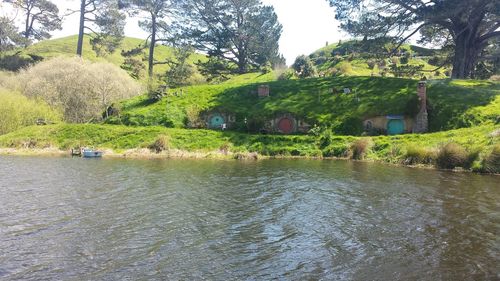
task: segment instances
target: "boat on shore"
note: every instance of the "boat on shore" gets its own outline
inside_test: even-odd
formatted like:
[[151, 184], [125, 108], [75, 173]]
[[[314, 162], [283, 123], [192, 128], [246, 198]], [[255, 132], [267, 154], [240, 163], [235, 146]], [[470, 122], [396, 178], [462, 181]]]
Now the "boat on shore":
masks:
[[82, 150], [82, 154], [81, 154], [83, 158], [99, 158], [103, 156], [103, 152], [102, 151], [91, 149], [85, 148]]
[[96, 150], [88, 148], [77, 148], [71, 150], [71, 155], [73, 156], [77, 156], [85, 158], [99, 158], [103, 156], [103, 152], [99, 150]]

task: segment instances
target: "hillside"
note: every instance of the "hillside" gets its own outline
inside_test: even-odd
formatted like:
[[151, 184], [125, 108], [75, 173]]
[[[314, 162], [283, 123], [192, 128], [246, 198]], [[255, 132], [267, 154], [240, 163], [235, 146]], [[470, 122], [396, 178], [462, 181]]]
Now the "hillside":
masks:
[[[382, 44], [375, 42], [364, 43], [359, 41], [347, 41], [328, 45], [319, 49], [311, 54], [309, 56], [317, 68], [321, 75], [341, 74], [353, 76], [368, 76], [372, 75], [379, 76], [384, 75], [390, 77], [394, 76], [390, 71], [390, 65], [396, 62], [398, 66], [409, 65], [423, 65], [423, 74], [429, 78], [446, 78], [450, 68], [445, 67], [435, 71], [441, 64], [440, 60], [442, 56], [439, 50], [434, 50], [407, 44], [403, 44], [399, 49], [395, 56], [391, 58], [387, 58], [381, 55], [375, 55], [389, 52], [393, 46], [389, 44]], [[404, 63], [405, 55], [408, 59], [408, 62]], [[387, 72], [382, 75], [384, 66]], [[369, 68], [371, 63], [374, 68]]]
[[[297, 80], [274, 81], [273, 74], [248, 74], [218, 85], [205, 85], [185, 87], [178, 90], [172, 90], [167, 97], [157, 103], [150, 103], [146, 95], [122, 102], [120, 116], [109, 120], [110, 123], [140, 126], [160, 125], [181, 128], [185, 127], [188, 111], [194, 107], [201, 112], [215, 110], [231, 113], [235, 115], [237, 128], [245, 128], [244, 119], [256, 126], [280, 113], [289, 113], [311, 124], [332, 128], [335, 133], [354, 135], [359, 134], [363, 131], [362, 120], [369, 117], [394, 114], [414, 116], [417, 105], [416, 89], [418, 80], [374, 77], [338, 77]], [[500, 83], [485, 81], [466, 81], [434, 80], [428, 82], [428, 96], [430, 107], [430, 130], [434, 132], [478, 125], [488, 121], [497, 122], [500, 110]], [[257, 87], [262, 84], [270, 85], [270, 98], [258, 98], [256, 94]], [[350, 88], [353, 92], [348, 95], [342, 93], [344, 88]]]
[[[6, 54], [13, 54], [18, 53], [22, 56], [26, 57], [32, 55], [46, 59], [59, 56], [75, 56], [78, 37], [79, 36], [76, 35], [67, 37], [49, 40], [45, 40], [32, 45], [25, 49], [21, 49], [12, 51]], [[85, 36], [84, 40], [82, 57], [91, 61], [102, 61], [109, 62], [120, 67], [123, 63], [125, 59], [122, 55], [122, 51], [129, 51], [144, 44], [144, 40], [135, 38], [125, 37], [117, 50], [111, 54], [100, 57], [97, 56], [90, 44], [90, 37]], [[155, 50], [155, 61], [164, 61], [173, 57], [173, 49], [170, 47], [162, 45], [158, 45]], [[155, 74], [164, 74], [168, 67], [165, 63], [156, 65], [154, 70]], [[205, 56], [200, 54], [193, 54], [190, 58], [190, 62], [193, 63], [201, 60], [205, 60]], [[147, 63], [146, 57], [147, 53], [147, 49], [143, 49], [141, 53], [135, 56], [136, 58], [143, 59], [145, 64]]]

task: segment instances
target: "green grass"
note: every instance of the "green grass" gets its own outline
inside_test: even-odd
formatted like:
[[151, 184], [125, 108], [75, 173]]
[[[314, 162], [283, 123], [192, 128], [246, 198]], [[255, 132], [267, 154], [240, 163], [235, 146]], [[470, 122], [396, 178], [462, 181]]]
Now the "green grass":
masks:
[[[0, 136], [0, 147], [22, 148], [29, 144], [31, 148], [55, 147], [61, 149], [67, 149], [80, 146], [92, 146], [103, 149], [112, 149], [117, 152], [138, 148], [147, 148], [159, 138], [167, 138], [169, 149], [175, 149], [193, 152], [208, 152], [217, 151], [223, 147], [230, 147], [230, 151], [237, 153], [257, 152], [262, 155], [269, 156], [340, 157], [354, 157], [352, 152], [353, 144], [359, 143], [362, 137], [326, 135], [313, 136], [255, 135], [219, 131], [175, 129], [160, 127], [130, 127], [126, 126], [90, 124], [82, 125], [59, 124], [55, 125], [27, 127], [12, 133]], [[468, 152], [481, 151], [473, 160], [478, 162], [487, 157], [496, 145], [500, 144], [500, 137], [491, 133], [500, 129], [499, 125], [490, 124], [475, 127], [428, 134], [417, 135], [383, 136], [373, 137], [368, 140], [371, 144], [367, 148], [365, 159], [394, 163], [405, 163], [405, 154], [407, 150], [417, 147], [429, 151], [436, 151], [448, 143], [452, 142], [458, 144]]]
[[[21, 55], [33, 54], [48, 59], [60, 56], [75, 56], [78, 37], [79, 36], [75, 35], [74, 36], [42, 41], [21, 50]], [[100, 57], [99, 58], [92, 49], [89, 36], [84, 36], [83, 51], [82, 57], [91, 61], [102, 61], [109, 62], [115, 65], [119, 66], [124, 62], [124, 58], [121, 54], [122, 50], [127, 51], [144, 44], [144, 40], [135, 38], [125, 37], [117, 50], [110, 54]], [[159, 45], [155, 48], [155, 61], [164, 61], [169, 58], [173, 58], [173, 49], [167, 46]], [[154, 70], [155, 74], [164, 74], [167, 69], [168, 71], [168, 65], [164, 64], [155, 65]], [[193, 54], [189, 59], [191, 63], [197, 62], [199, 60], [205, 60], [205, 56], [200, 54]], [[145, 56], [148, 50], [144, 49], [141, 55]], [[19, 52], [16, 50], [9, 53]]]
[[[408, 79], [369, 77], [350, 77], [316, 78], [300, 80], [271, 81], [272, 75], [248, 74], [218, 85], [205, 85], [184, 87], [182, 96], [171, 95], [156, 103], [149, 103], [145, 95], [123, 102], [122, 107], [121, 119], [112, 122], [141, 126], [158, 125], [182, 128], [185, 122], [187, 108], [194, 105], [203, 110], [219, 109], [236, 114], [237, 122], [255, 119], [268, 119], [279, 113], [291, 113], [311, 124], [316, 124], [323, 127], [331, 127], [335, 133], [355, 135], [362, 132], [361, 121], [369, 117], [392, 114], [414, 115], [417, 103], [416, 94], [417, 81]], [[437, 80], [428, 82], [428, 96], [431, 107], [430, 114], [430, 130], [434, 132], [478, 125], [488, 121], [496, 122], [500, 111], [500, 83], [488, 82]], [[258, 86], [266, 81], [270, 86], [272, 95], [268, 98], [258, 98], [255, 92]], [[339, 93], [346, 87], [354, 90], [356, 94], [346, 95]], [[481, 87], [471, 86], [481, 82]], [[334, 89], [335, 93], [331, 94], [330, 89]], [[258, 79], [262, 79], [260, 83], [255, 83]]]

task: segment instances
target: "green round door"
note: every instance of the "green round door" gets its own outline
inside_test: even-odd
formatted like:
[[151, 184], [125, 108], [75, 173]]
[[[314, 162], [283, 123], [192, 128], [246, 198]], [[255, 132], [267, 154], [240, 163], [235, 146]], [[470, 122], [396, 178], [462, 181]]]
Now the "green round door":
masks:
[[404, 125], [404, 120], [398, 119], [391, 119], [393, 120], [389, 120], [387, 124], [387, 131], [389, 135], [394, 135], [403, 134], [405, 126]]
[[221, 128], [222, 124], [226, 123], [225, 122], [224, 118], [220, 115], [216, 114], [218, 115], [213, 115], [210, 119], [209, 123], [211, 128]]

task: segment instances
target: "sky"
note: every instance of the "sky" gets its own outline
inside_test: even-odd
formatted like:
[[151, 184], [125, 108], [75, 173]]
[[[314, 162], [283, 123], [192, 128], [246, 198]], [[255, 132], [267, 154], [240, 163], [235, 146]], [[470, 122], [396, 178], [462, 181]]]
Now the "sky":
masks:
[[[270, 5], [274, 6], [279, 21], [283, 26], [283, 32], [280, 41], [280, 52], [284, 55], [287, 60], [287, 64], [292, 64], [296, 57], [302, 54], [309, 54], [318, 49], [324, 46], [327, 42], [334, 43], [341, 39], [345, 39], [349, 37], [338, 28], [339, 24], [334, 18], [334, 10], [331, 8], [326, 0], [262, 0], [265, 5]], [[65, 17], [62, 30], [52, 32], [53, 38], [58, 38], [77, 34], [78, 30], [78, 14], [77, 13]], [[125, 29], [126, 36], [140, 38], [146, 38], [146, 33], [139, 28], [137, 24], [137, 19], [129, 18]], [[63, 15], [69, 9], [75, 10], [79, 8], [79, 0], [53, 0]], [[8, 9], [1, 7], [4, 13]]]

